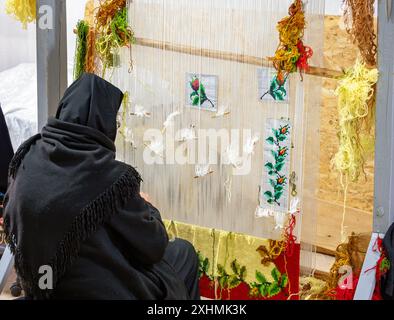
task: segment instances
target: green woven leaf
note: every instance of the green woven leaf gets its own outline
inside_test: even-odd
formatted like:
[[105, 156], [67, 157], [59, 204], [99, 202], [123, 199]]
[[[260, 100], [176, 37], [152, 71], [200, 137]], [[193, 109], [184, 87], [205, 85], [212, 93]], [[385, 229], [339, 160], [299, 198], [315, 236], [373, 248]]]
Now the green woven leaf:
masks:
[[257, 279], [259, 283], [263, 284], [267, 282], [266, 278], [264, 276], [260, 271], [256, 271], [256, 279]]
[[281, 288], [279, 287], [277, 283], [273, 283], [269, 286], [268, 291], [268, 296], [271, 297], [272, 297], [280, 293], [281, 292]]
[[278, 156], [276, 159], [276, 161], [277, 163], [282, 162], [286, 161], [285, 160], [285, 157], [282, 156]]
[[275, 187], [275, 191], [283, 191], [283, 189], [284, 189], [282, 185], [276, 185]]
[[280, 162], [275, 165], [275, 169], [278, 171], [281, 171], [283, 168], [285, 164], [284, 162]]
[[273, 137], [269, 137], [265, 140], [270, 144], [273, 145], [274, 143], [274, 138]]
[[247, 270], [245, 266], [242, 266], [240, 270], [240, 271], [239, 275], [241, 280], [244, 280], [246, 278], [247, 274]]
[[231, 289], [232, 289], [240, 285], [241, 281], [238, 279], [236, 275], [233, 275], [228, 278], [228, 288]]
[[271, 170], [275, 167], [274, 166], [271, 162], [267, 162], [265, 165], [266, 168], [270, 170]]
[[235, 274], [239, 274], [240, 270], [240, 266], [238, 262], [236, 261], [238, 260], [234, 260], [231, 264], [231, 268], [232, 270]]
[[266, 191], [264, 194], [264, 195], [267, 199], [268, 200], [273, 198], [273, 195], [271, 191]]
[[281, 276], [281, 274], [277, 268], [274, 268], [271, 272], [271, 274], [273, 278], [276, 282], [278, 282]]
[[199, 96], [195, 96], [192, 100], [192, 105], [195, 106], [199, 106], [200, 104], [200, 98]]
[[288, 284], [288, 276], [285, 274], [283, 274], [281, 278], [281, 284], [280, 284], [282, 288], [285, 288]]
[[271, 152], [272, 156], [276, 159], [278, 156], [277, 152], [273, 150], [271, 150]]
[[261, 296], [266, 297], [268, 294], [268, 287], [264, 285], [262, 285], [259, 287], [259, 291], [261, 295]]
[[283, 191], [276, 191], [274, 196], [275, 200], [279, 200], [283, 194]]

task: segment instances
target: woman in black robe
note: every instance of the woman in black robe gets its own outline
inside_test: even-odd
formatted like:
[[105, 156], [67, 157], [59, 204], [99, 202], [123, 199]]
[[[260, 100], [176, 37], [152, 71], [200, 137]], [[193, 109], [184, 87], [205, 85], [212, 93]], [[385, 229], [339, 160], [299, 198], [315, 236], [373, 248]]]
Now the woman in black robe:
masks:
[[8, 168], [11, 160], [13, 156], [13, 150], [10, 138], [8, 129], [2, 110], [0, 105], [0, 198], [6, 192], [7, 188], [8, 172]]
[[[123, 96], [121, 91], [106, 81], [92, 74], [84, 74], [68, 88], [60, 104], [55, 118], [51, 118], [41, 132], [24, 143], [15, 154], [10, 166], [10, 186], [5, 199], [5, 211], [4, 222], [7, 239], [15, 256], [15, 266], [28, 299], [199, 299], [198, 278], [198, 259], [192, 245], [180, 239], [170, 242], [158, 210], [140, 196], [140, 176], [134, 168], [115, 159], [116, 118]], [[53, 274], [45, 272], [49, 266]]]
[[0, 104], [0, 219], [3, 214], [3, 204], [4, 194], [6, 193], [8, 182], [8, 170], [10, 162], [13, 156], [13, 150], [11, 142], [7, 125]]

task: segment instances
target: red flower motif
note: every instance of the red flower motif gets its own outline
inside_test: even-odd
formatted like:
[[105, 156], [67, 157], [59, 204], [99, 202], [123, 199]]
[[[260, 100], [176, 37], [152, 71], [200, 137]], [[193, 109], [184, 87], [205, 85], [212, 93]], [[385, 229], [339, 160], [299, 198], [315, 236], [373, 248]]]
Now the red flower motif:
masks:
[[282, 147], [279, 151], [279, 155], [282, 156], [286, 153], [287, 149], [285, 146], [283, 149]]
[[281, 129], [281, 134], [286, 134], [288, 131], [288, 127], [286, 126]]
[[198, 78], [196, 78], [196, 79], [192, 81], [191, 85], [193, 90], [196, 91], [198, 91], [200, 87], [200, 83]]

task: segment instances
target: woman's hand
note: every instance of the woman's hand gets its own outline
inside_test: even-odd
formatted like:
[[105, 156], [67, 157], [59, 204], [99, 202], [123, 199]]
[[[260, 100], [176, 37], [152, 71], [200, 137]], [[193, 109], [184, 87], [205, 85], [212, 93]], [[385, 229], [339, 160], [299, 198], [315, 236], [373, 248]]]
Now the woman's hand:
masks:
[[140, 191], [140, 196], [146, 201], [150, 203], [151, 203], [150, 196], [148, 194], [141, 192]]

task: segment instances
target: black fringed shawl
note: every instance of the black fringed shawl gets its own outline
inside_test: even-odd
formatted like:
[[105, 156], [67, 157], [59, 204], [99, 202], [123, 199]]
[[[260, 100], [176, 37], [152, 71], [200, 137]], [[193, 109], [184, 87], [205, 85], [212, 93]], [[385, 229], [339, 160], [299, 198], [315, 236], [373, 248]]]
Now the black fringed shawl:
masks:
[[5, 216], [5, 231], [12, 251], [15, 255], [15, 265], [27, 295], [35, 299], [49, 298], [52, 290], [42, 290], [38, 287], [40, 266], [49, 265], [53, 268], [54, 287], [65, 274], [77, 257], [81, 243], [87, 239], [129, 200], [139, 193], [141, 178], [134, 168], [115, 160], [116, 117], [123, 95], [120, 90], [104, 80], [94, 75], [85, 74], [68, 88], [60, 104], [56, 118], [51, 118], [41, 132], [24, 143], [16, 153], [10, 167], [10, 187], [6, 195]]
[[13, 150], [6, 122], [0, 105], [0, 193], [5, 193], [7, 188], [8, 180], [8, 168], [11, 160], [13, 156]]

